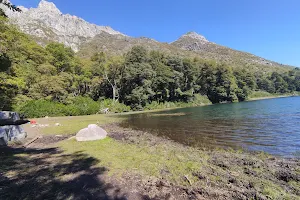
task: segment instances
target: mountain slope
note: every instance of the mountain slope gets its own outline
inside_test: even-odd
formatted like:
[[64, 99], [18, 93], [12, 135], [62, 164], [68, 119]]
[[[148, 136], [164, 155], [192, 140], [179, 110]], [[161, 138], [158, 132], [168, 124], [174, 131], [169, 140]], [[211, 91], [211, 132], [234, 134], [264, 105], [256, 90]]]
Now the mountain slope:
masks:
[[21, 30], [28, 34], [33, 35], [38, 42], [42, 44], [52, 41], [63, 43], [67, 46], [71, 47], [74, 51], [78, 51], [79, 45], [85, 41], [103, 32], [108, 33], [114, 35], [123, 35], [123, 34], [108, 27], [91, 24], [78, 17], [67, 14], [65, 15], [61, 13], [54, 3], [49, 2], [42, 0], [39, 4], [37, 8], [32, 8], [28, 9], [23, 7], [20, 7], [22, 11], [21, 13], [13, 12], [4, 7], [6, 13], [9, 17], [13, 23], [19, 26]]
[[102, 33], [82, 44], [79, 49], [78, 55], [82, 57], [91, 57], [96, 52], [104, 51], [109, 54], [122, 54], [128, 52], [133, 46], [140, 45], [145, 47], [149, 50], [156, 50], [161, 51], [167, 54], [191, 57], [198, 57], [209, 60], [213, 60], [217, 62], [222, 62], [235, 67], [243, 67], [250, 68], [256, 71], [266, 72], [275, 71], [285, 71], [290, 69], [291, 67], [267, 60], [249, 53], [233, 50], [208, 41], [202, 36], [193, 32], [184, 35], [174, 42], [170, 44], [166, 43], [161, 43], [152, 39], [146, 38], [145, 37], [135, 38], [119, 35], [111, 35], [106, 33]]
[[231, 49], [208, 41], [205, 37], [198, 34], [194, 32], [190, 32], [182, 36], [176, 41], [170, 44], [176, 47], [180, 48], [184, 50], [196, 52], [204, 54], [205, 57], [211, 58], [215, 60], [218, 60], [226, 62], [240, 62], [241, 64], [245, 64], [249, 63], [261, 65], [271, 65], [269, 66], [275, 65], [273, 66], [280, 65], [278, 63], [261, 58], [252, 54]]
[[161, 43], [152, 39], [142, 37], [138, 38], [129, 37], [109, 27], [95, 25], [87, 22], [80, 18], [66, 14], [62, 14], [60, 10], [53, 3], [42, 0], [39, 4], [37, 8], [32, 8], [28, 9], [23, 7], [19, 7], [24, 11], [21, 13], [16, 13], [6, 9], [6, 13], [9, 17], [11, 22], [19, 26], [22, 31], [33, 36], [38, 43], [44, 45], [51, 41], [60, 42], [70, 47], [81, 56], [85, 57], [89, 57], [96, 52], [104, 51], [110, 54], [121, 54], [126, 52], [135, 45], [141, 45], [151, 50], [159, 50], [169, 54], [183, 56], [199, 57], [224, 63], [234, 66], [253, 68], [256, 70], [269, 71], [276, 71], [274, 70], [287, 71], [290, 67], [271, 61], [262, 58], [248, 53], [235, 50], [214, 43], [209, 41], [204, 37], [194, 32], [190, 32], [182, 36], [176, 41], [170, 44], [166, 43]]

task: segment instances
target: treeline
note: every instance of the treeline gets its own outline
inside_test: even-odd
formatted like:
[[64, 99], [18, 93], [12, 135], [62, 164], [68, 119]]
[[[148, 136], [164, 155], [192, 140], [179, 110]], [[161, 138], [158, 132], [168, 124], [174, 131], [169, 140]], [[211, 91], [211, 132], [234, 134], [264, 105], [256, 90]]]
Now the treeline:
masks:
[[[196, 58], [185, 58], [156, 51], [149, 51], [140, 46], [133, 47], [130, 51], [121, 56], [109, 56], [102, 52], [97, 53], [89, 59], [80, 58], [70, 49], [61, 44], [55, 43], [48, 44], [45, 48], [38, 45], [28, 36], [18, 31], [15, 27], [8, 25], [5, 19], [1, 17], [0, 24], [0, 109], [8, 110], [13, 109], [29, 112], [27, 108], [38, 109], [45, 103], [45, 107], [51, 107], [46, 103], [51, 102], [61, 106], [78, 105], [74, 112], [69, 113], [65, 111], [54, 115], [68, 115], [91, 114], [95, 113], [98, 107], [87, 113], [80, 112], [82, 105], [91, 104], [90, 99], [101, 102], [105, 99], [111, 99], [112, 104], [118, 101], [119, 112], [128, 110], [128, 106], [134, 110], [141, 110], [145, 108], [151, 108], [151, 105], [161, 105], [167, 102], [180, 103], [196, 102], [200, 104], [207, 103], [208, 98], [212, 103], [244, 101], [252, 91], [263, 90], [272, 93], [284, 93], [296, 91], [300, 91], [300, 69], [294, 69], [282, 74], [274, 72], [270, 74], [263, 74], [258, 71], [252, 71], [246, 68], [231, 67], [223, 64]], [[41, 114], [31, 114], [39, 117]]]

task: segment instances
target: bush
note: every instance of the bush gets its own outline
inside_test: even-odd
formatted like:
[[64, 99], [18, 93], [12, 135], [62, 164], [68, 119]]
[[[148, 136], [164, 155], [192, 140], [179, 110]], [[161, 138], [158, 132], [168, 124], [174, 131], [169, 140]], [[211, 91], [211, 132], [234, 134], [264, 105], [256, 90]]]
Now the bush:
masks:
[[99, 102], [100, 106], [100, 110], [104, 109], [109, 108], [109, 112], [115, 113], [128, 112], [131, 110], [130, 107], [131, 106], [126, 106], [125, 104], [118, 102], [114, 101], [111, 99], [107, 99], [103, 100]]
[[53, 102], [45, 100], [34, 100], [30, 101], [26, 104], [20, 109], [20, 113], [24, 114], [26, 117], [35, 118], [49, 116], [65, 116], [65, 105], [60, 103]]
[[95, 114], [99, 111], [100, 107], [98, 102], [96, 102], [90, 98], [86, 97], [82, 97], [80, 96], [71, 100], [71, 102], [67, 105], [65, 107], [65, 115], [69, 116], [88, 115]]
[[206, 95], [195, 94], [195, 96], [193, 102], [195, 104], [200, 105], [207, 104], [205, 105], [209, 104], [213, 104], [212, 103]]
[[211, 102], [208, 98], [207, 96], [203, 96], [199, 94], [196, 94], [191, 102], [165, 102], [161, 103], [154, 101], [150, 104], [147, 104], [144, 108], [144, 110], [148, 110], [165, 109], [172, 108], [189, 107], [198, 106], [211, 104]]
[[130, 107], [118, 102], [114, 102], [113, 100], [109, 99], [104, 100], [99, 102], [97, 102], [88, 97], [77, 97], [70, 100], [67, 105], [47, 100], [32, 100], [27, 103], [23, 106], [18, 111], [28, 117], [32, 118], [36, 118], [48, 116], [52, 117], [57, 116], [72, 116], [87, 115], [96, 114], [102, 109], [109, 108], [110, 112], [115, 113], [126, 112], [130, 111]]
[[23, 108], [28, 102], [32, 101], [32, 99], [24, 95], [17, 95], [13, 100], [13, 110], [19, 112], [20, 112], [21, 108]]
[[258, 98], [271, 97], [276, 96], [276, 94], [272, 94], [268, 92], [264, 91], [260, 91], [262, 90], [258, 91], [252, 91], [248, 97], [248, 99], [254, 98]]

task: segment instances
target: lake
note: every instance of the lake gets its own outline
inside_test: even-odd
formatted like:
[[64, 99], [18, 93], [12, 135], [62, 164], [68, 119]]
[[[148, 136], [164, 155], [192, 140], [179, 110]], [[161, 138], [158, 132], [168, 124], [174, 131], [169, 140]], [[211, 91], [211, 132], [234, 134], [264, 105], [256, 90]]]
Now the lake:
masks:
[[168, 138], [174, 141], [193, 146], [203, 148], [232, 148], [236, 149], [241, 148], [253, 151], [263, 151], [274, 155], [278, 155], [286, 157], [300, 157], [300, 97], [290, 97], [288, 98], [279, 98], [228, 104], [222, 104], [198, 107], [186, 108], [157, 112], [127, 115], [125, 121], [120, 125], [123, 127], [146, 131], [159, 136]]

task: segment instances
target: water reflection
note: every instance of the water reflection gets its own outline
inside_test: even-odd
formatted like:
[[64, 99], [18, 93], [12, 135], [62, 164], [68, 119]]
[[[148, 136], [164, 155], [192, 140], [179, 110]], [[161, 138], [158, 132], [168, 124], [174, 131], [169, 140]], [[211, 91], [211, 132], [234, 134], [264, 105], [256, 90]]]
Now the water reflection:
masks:
[[175, 141], [194, 146], [200, 147], [213, 148], [218, 147], [245, 148], [251, 150], [265, 151], [272, 154], [287, 156], [291, 156], [300, 151], [300, 125], [299, 121], [300, 117], [300, 97], [273, 99], [258, 101], [208, 106], [204, 107], [188, 108], [167, 111], [156, 113], [134, 114], [127, 117], [122, 126], [147, 131], [157, 135], [167, 137]]

